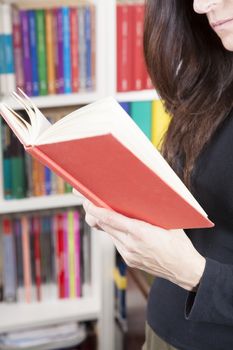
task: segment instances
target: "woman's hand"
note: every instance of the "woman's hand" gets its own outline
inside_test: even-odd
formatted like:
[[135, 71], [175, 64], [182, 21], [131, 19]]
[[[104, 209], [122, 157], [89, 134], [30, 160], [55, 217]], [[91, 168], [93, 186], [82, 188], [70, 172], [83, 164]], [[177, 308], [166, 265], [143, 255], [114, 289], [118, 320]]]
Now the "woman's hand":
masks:
[[172, 230], [163, 229], [144, 222], [126, 217], [111, 210], [97, 207], [89, 201], [85, 199], [83, 206], [86, 212], [86, 221], [90, 226], [99, 228], [110, 234], [117, 249], [127, 264], [132, 267], [144, 270], [153, 275], [167, 279], [183, 288], [187, 290], [195, 290], [199, 283], [205, 267], [205, 258], [201, 256], [193, 246], [190, 240], [182, 229]]

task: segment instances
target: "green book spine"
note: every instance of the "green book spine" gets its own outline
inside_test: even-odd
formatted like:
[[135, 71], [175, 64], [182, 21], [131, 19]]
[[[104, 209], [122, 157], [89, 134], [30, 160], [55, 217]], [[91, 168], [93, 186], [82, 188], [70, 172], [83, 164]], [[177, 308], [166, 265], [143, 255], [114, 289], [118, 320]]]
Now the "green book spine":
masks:
[[136, 101], [138, 102], [132, 102], [131, 105], [131, 117], [149, 139], [151, 140], [152, 128], [151, 130], [152, 120], [152, 106], [151, 101], [144, 101], [140, 102]]
[[11, 159], [12, 182], [12, 194], [13, 198], [18, 198], [16, 199], [24, 198], [26, 195], [26, 176], [25, 169], [24, 152], [23, 147], [18, 140], [14, 134], [12, 134], [11, 140], [12, 150], [13, 148]]
[[38, 63], [39, 85], [39, 91], [40, 95], [46, 95], [48, 94], [47, 79], [47, 72], [46, 53], [45, 32], [45, 17], [44, 10], [36, 10], [36, 25], [37, 41]]

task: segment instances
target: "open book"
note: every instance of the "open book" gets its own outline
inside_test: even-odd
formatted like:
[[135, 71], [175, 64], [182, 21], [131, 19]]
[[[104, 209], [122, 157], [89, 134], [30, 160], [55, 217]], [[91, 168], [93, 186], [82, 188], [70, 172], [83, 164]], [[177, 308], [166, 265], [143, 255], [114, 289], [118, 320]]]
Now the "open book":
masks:
[[114, 98], [110, 97], [105, 98], [74, 111], [52, 125], [35, 105], [20, 89], [18, 93], [13, 93], [14, 97], [26, 111], [30, 122], [27, 121], [5, 104], [0, 103], [0, 112], [5, 120], [24, 146], [25, 150], [68, 182], [84, 196], [99, 206], [111, 209], [129, 217], [138, 219], [167, 229], [184, 228], [213, 227], [213, 223], [208, 219], [207, 215], [186, 187], [165, 160], [130, 117], [117, 102]]

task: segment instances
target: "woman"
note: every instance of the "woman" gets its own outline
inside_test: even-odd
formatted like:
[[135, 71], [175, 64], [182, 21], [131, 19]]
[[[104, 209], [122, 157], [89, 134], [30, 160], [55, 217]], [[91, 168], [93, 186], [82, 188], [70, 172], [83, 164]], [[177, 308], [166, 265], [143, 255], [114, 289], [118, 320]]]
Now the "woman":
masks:
[[148, 0], [147, 5], [144, 38], [144, 47], [147, 66], [155, 87], [164, 101], [166, 109], [173, 117], [163, 145], [163, 154], [170, 164], [187, 185], [216, 226], [210, 229], [174, 230], [165, 230], [140, 221], [127, 218], [114, 212], [97, 207], [85, 200], [86, 221], [92, 226], [98, 226], [111, 235], [116, 246], [126, 262], [131, 266], [145, 270], [157, 277], [152, 287], [148, 302], [146, 343], [144, 349], [219, 350], [233, 350], [233, 110], [233, 13], [233, 0]]

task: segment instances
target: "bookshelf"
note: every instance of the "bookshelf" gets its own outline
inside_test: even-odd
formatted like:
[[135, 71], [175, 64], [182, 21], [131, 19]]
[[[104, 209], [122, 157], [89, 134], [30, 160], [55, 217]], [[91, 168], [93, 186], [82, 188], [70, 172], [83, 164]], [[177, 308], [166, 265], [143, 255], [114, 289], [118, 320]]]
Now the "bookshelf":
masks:
[[[0, 333], [20, 329], [25, 329], [31, 326], [36, 326], [74, 320], [78, 321], [97, 320], [98, 324], [98, 350], [114, 350], [114, 319], [113, 280], [112, 273], [114, 265], [114, 248], [111, 241], [105, 233], [92, 229], [91, 236], [91, 271], [92, 279], [91, 284], [82, 298], [70, 300], [60, 300], [28, 304], [24, 303], [0, 303], [0, 312], [2, 316], [0, 320]], [[96, 6], [96, 86], [95, 91], [66, 94], [40, 96], [31, 98], [39, 108], [76, 106], [90, 103], [107, 95], [113, 95], [119, 102], [136, 101], [150, 101], [158, 98], [155, 90], [132, 91], [122, 93], [116, 92], [116, 0], [96, 0], [92, 1]], [[0, 191], [0, 215], [65, 207], [77, 206], [82, 204], [82, 198], [71, 194], [45, 196], [14, 200], [4, 200], [2, 185]], [[21, 109], [10, 96], [0, 97], [0, 101], [6, 103], [14, 109]], [[21, 4], [27, 4], [26, 0], [0, 0], [0, 3]], [[66, 4], [83, 2], [78, 0], [56, 1], [52, 0], [50, 4]], [[38, 0], [31, 0], [27, 2], [32, 6], [38, 6]], [[40, 1], [41, 8], [47, 6], [47, 1]], [[0, 171], [0, 184], [3, 184], [2, 171]]]

